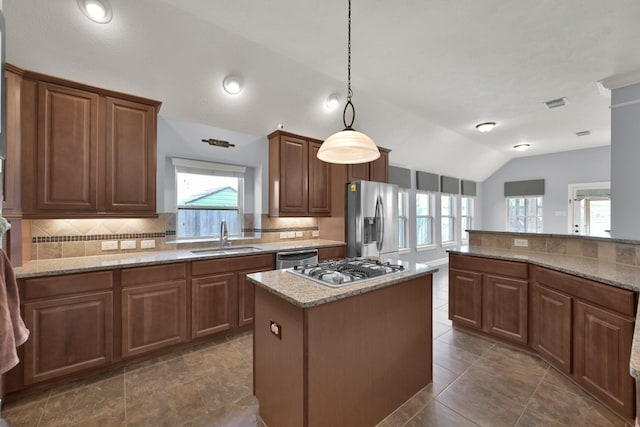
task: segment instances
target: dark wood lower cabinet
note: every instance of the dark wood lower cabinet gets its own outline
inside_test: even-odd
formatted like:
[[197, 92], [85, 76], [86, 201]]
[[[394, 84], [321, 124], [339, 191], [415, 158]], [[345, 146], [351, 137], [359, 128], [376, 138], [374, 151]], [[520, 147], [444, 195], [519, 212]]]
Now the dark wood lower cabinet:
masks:
[[477, 272], [467, 271], [449, 268], [449, 317], [452, 321], [457, 322], [462, 325], [478, 329], [482, 329], [482, 274]]
[[142, 354], [185, 341], [187, 337], [186, 330], [186, 280], [180, 280], [163, 283], [127, 288], [122, 290], [122, 356], [125, 358]]
[[232, 329], [235, 325], [235, 303], [237, 299], [236, 293], [237, 281], [237, 277], [235, 273], [226, 273], [201, 277], [192, 279], [192, 326], [191, 337], [193, 338], [205, 336]]
[[575, 301], [574, 346], [574, 377], [580, 384], [593, 393], [618, 412], [630, 418], [635, 417], [634, 398], [634, 391], [635, 383], [628, 370], [634, 327], [634, 318], [618, 315], [581, 301]]
[[485, 330], [490, 333], [524, 345], [528, 344], [528, 281], [493, 275], [484, 275], [484, 296]]
[[77, 372], [110, 364], [113, 358], [113, 300], [111, 291], [107, 291], [24, 303], [25, 324], [32, 334], [25, 345], [24, 376], [24, 384], [29, 384]]
[[532, 298], [532, 321], [533, 347], [545, 360], [563, 372], [569, 374], [572, 368], [571, 353], [572, 319], [571, 298], [567, 295], [542, 286], [536, 283], [533, 287]]

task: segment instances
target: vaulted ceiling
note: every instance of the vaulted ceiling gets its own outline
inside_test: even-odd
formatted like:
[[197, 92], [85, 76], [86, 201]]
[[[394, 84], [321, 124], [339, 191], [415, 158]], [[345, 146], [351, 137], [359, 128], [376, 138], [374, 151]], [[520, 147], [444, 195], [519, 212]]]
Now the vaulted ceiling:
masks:
[[[509, 0], [409, 0], [403, 1], [353, 0], [352, 80], [357, 117], [355, 127], [371, 136], [377, 144], [392, 149], [391, 164], [481, 181], [513, 157], [558, 152], [610, 144], [610, 95], [596, 83], [606, 77], [640, 70], [640, 1], [558, 0], [517, 1]], [[164, 101], [160, 114], [256, 135], [266, 135], [282, 123], [287, 130], [322, 139], [342, 128], [342, 106], [330, 112], [323, 106], [327, 95], [339, 92], [343, 106], [346, 93], [346, 0], [303, 1], [299, 0], [110, 0], [114, 18], [107, 24], [92, 23], [80, 11], [75, 0], [3, 0], [7, 31], [6, 59], [20, 67]], [[245, 84], [242, 94], [232, 97], [222, 91], [221, 81], [229, 73], [241, 74]], [[548, 110], [543, 102], [562, 96], [568, 99], [566, 107]], [[478, 133], [474, 125], [487, 120], [499, 123], [491, 133]], [[524, 141], [533, 147], [524, 154], [515, 152], [511, 147]], [[590, 130], [590, 136], [577, 137], [576, 132]]]

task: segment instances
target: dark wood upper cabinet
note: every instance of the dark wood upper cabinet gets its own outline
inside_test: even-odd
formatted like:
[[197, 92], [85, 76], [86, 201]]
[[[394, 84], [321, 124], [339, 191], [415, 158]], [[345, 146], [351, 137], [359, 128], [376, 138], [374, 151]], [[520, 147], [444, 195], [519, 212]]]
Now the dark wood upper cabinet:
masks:
[[276, 131], [269, 135], [269, 216], [331, 216], [331, 180], [330, 165], [317, 159], [316, 154], [322, 142], [305, 137], [281, 131]]
[[[23, 71], [19, 102], [20, 141], [21, 189], [21, 206], [15, 206], [11, 209], [26, 218], [84, 218], [114, 216], [140, 217], [156, 215], [156, 126], [160, 102], [98, 88], [29, 71]], [[15, 161], [9, 152], [7, 162]]]
[[380, 153], [380, 157], [374, 161], [366, 163], [355, 164], [347, 165], [347, 174], [348, 182], [362, 180], [381, 182], [387, 183], [389, 179], [388, 175], [389, 163], [389, 149], [378, 147]]

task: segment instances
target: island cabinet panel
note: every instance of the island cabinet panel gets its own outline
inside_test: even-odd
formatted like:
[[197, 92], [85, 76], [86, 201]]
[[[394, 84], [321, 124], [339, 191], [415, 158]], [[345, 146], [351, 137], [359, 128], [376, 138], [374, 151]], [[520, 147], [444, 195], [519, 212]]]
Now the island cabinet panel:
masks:
[[156, 206], [155, 199], [156, 153], [156, 109], [152, 106], [115, 98], [106, 97], [106, 203], [105, 210], [113, 212], [122, 211], [155, 212]]
[[[307, 426], [304, 409], [305, 404], [304, 339], [304, 310], [257, 286], [255, 290], [254, 345], [254, 395], [259, 399], [260, 416], [268, 426], [295, 427]], [[272, 333], [272, 321], [278, 324], [281, 333], [279, 337]]]
[[98, 117], [99, 105], [99, 96], [94, 93], [53, 84], [40, 83], [38, 99], [38, 132], [37, 147], [38, 155], [36, 172], [37, 178], [36, 209], [41, 210], [58, 210], [97, 211], [97, 168], [99, 145], [98, 135], [99, 127]]
[[113, 293], [108, 291], [24, 303], [25, 324], [32, 334], [25, 345], [24, 381], [26, 385], [63, 376], [69, 374], [108, 365], [113, 359]]
[[236, 324], [236, 312], [234, 303], [236, 300], [235, 291], [237, 287], [237, 275], [233, 273], [225, 273], [196, 278], [192, 278], [192, 326], [191, 337], [194, 338], [208, 335], [232, 329]]
[[532, 324], [532, 346], [545, 360], [566, 374], [570, 374], [572, 370], [571, 348], [572, 326], [572, 302], [570, 297], [564, 294], [534, 283], [532, 293], [531, 312]]
[[579, 383], [597, 396], [615, 410], [629, 418], [633, 418], [635, 414], [634, 401], [634, 390], [635, 382], [629, 374], [629, 358], [632, 343], [634, 326], [634, 318], [618, 315], [581, 301], [575, 301], [574, 347], [574, 376]]
[[503, 337], [526, 345], [528, 341], [528, 311], [527, 307], [528, 297], [528, 282], [524, 280], [502, 277], [494, 275], [484, 275], [484, 285], [485, 327], [488, 332], [494, 335]]
[[346, 246], [336, 246], [332, 247], [328, 247], [318, 248], [318, 262], [324, 262], [337, 259], [342, 259], [346, 257]]
[[255, 292], [254, 357], [254, 393], [259, 400], [260, 414], [266, 425], [303, 427], [336, 426], [364, 427], [376, 425], [403, 403], [432, 381], [432, 282], [430, 275], [311, 307], [301, 308], [257, 285]]
[[123, 269], [121, 274], [122, 288], [121, 293], [122, 315], [122, 357], [126, 358], [135, 356], [180, 343], [187, 340], [187, 291], [186, 268], [185, 262], [172, 264]]
[[449, 268], [449, 318], [454, 321], [466, 326], [478, 329], [482, 328], [482, 273]]

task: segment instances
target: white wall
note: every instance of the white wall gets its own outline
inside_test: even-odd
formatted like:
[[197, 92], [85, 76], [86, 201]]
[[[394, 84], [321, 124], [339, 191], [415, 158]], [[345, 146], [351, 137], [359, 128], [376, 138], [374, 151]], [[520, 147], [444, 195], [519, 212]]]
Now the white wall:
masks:
[[638, 217], [640, 210], [640, 197], [638, 197], [638, 189], [640, 181], [640, 102], [640, 83], [612, 90], [611, 131], [612, 138], [611, 153], [611, 183], [612, 187], [611, 204], [612, 217], [611, 222], [611, 236], [617, 238], [624, 238], [640, 240], [640, 224]]
[[[504, 194], [504, 182], [545, 178], [545, 194], [543, 200], [543, 232], [564, 234], [568, 233], [568, 184], [607, 181], [611, 181], [611, 146], [595, 148], [513, 159], [497, 171], [482, 183], [482, 191], [481, 202], [482, 210], [481, 221], [478, 225], [478, 229], [498, 231], [506, 231], [506, 206]], [[635, 164], [637, 169], [637, 161], [639, 157], [635, 157]]]
[[[267, 138], [263, 136], [256, 136], [222, 129], [200, 124], [187, 122], [159, 115], [158, 120], [157, 167], [157, 204], [158, 212], [176, 212], [175, 177], [174, 169], [171, 163], [172, 157], [210, 161], [229, 164], [241, 165], [253, 168], [253, 172], [246, 177], [249, 182], [245, 182], [247, 199], [245, 213], [268, 213], [268, 145]], [[212, 146], [200, 140], [211, 138], [225, 140], [235, 145], [235, 147], [225, 148]]]

